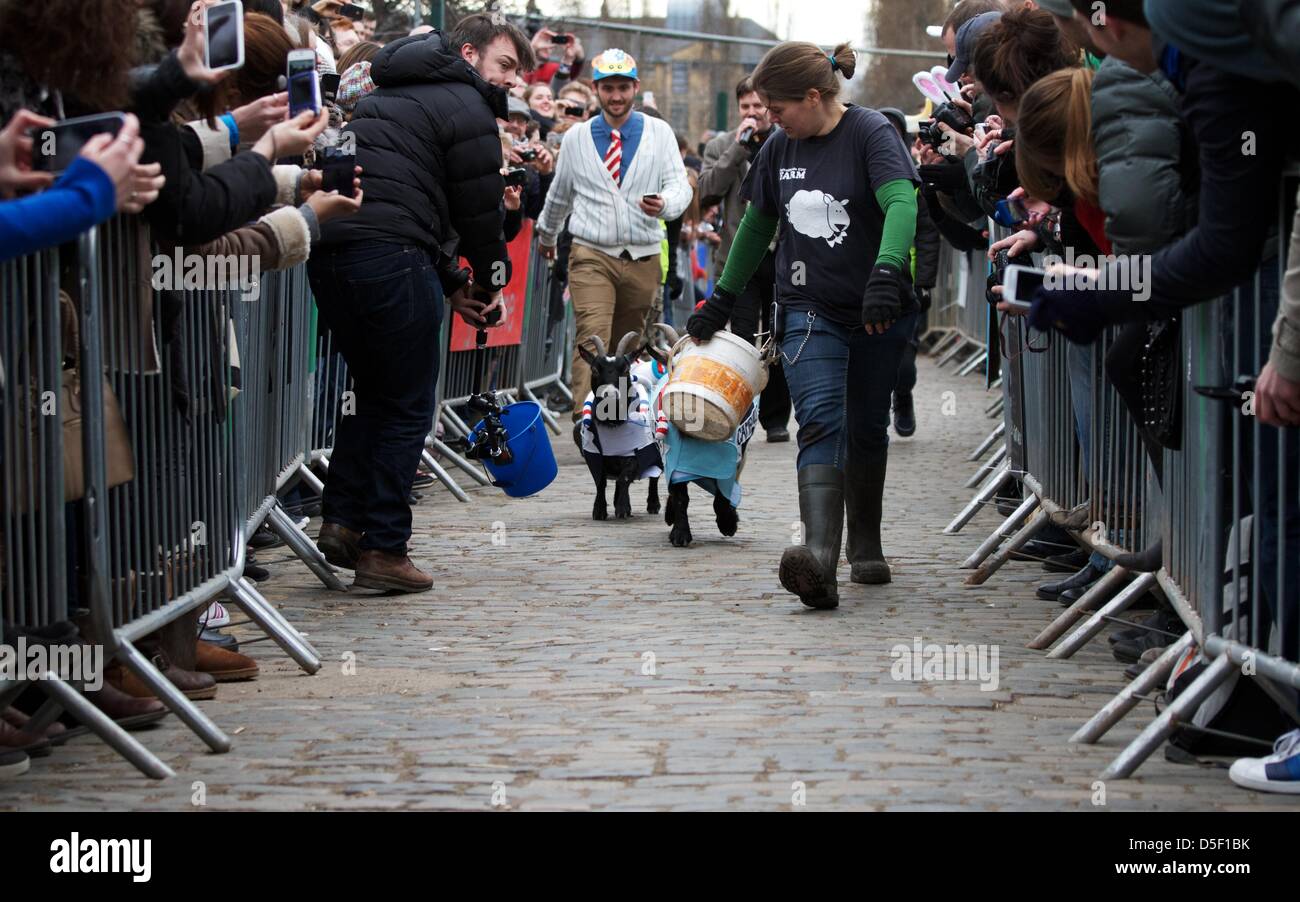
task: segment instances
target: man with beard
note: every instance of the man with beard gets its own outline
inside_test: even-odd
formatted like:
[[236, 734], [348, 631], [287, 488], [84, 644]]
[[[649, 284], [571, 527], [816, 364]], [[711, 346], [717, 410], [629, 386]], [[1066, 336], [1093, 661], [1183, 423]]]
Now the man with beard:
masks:
[[[741, 195], [741, 185], [755, 156], [771, 132], [771, 125], [765, 105], [747, 76], [736, 85], [736, 94], [741, 120], [735, 132], [722, 132], [705, 145], [699, 187], [701, 209], [721, 204], [721, 242], [715, 253], [715, 275], [720, 277], [738, 226], [744, 214], [746, 202]], [[763, 330], [770, 330], [774, 286], [773, 255], [770, 250], [760, 264], [759, 269], [731, 314], [731, 329], [736, 335], [752, 340], [761, 322]], [[788, 423], [791, 412], [791, 400], [780, 361], [771, 366], [767, 385], [760, 397], [759, 415], [768, 443], [789, 441]]]
[[[388, 43], [371, 62], [375, 92], [360, 100], [339, 144], [355, 143], [365, 201], [356, 215], [325, 226], [307, 267], [318, 309], [346, 360], [354, 385], [354, 406], [340, 417], [322, 504], [323, 524], [317, 544], [331, 564], [356, 571], [355, 586], [398, 592], [425, 592], [434, 582], [406, 556], [411, 530], [410, 490], [435, 410], [441, 316], [444, 297], [466, 322], [480, 328], [499, 320], [500, 293], [511, 277], [503, 225], [502, 151], [496, 120], [507, 118], [507, 92], [534, 63], [528, 38], [502, 17], [478, 14], [465, 17], [449, 35], [436, 30]], [[459, 255], [472, 266], [472, 283], [454, 261]]]
[[[597, 335], [611, 349], [628, 332], [642, 333], [657, 292], [661, 290], [661, 249], [663, 222], [679, 217], [693, 197], [673, 129], [665, 122], [632, 109], [640, 86], [635, 59], [621, 50], [611, 48], [593, 59], [593, 76], [602, 115], [574, 126], [566, 133], [555, 176], [537, 224], [538, 245], [548, 258], [554, 258], [557, 237], [568, 217], [573, 246], [569, 267], [569, 284], [577, 327], [573, 364], [573, 397], [580, 400], [590, 391], [591, 372], [576, 346]], [[580, 418], [580, 404], [575, 404], [574, 423]]]

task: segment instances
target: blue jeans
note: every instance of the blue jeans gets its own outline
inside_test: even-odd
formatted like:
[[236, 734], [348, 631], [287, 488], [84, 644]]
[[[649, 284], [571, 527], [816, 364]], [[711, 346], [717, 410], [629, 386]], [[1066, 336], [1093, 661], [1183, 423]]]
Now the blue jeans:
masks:
[[342, 398], [322, 504], [323, 519], [362, 533], [361, 548], [404, 554], [411, 534], [410, 491], [435, 410], [443, 295], [434, 264], [425, 250], [410, 246], [370, 243], [359, 246], [322, 247], [312, 254], [307, 266], [317, 306], [347, 364], [356, 396]]
[[892, 394], [904, 349], [916, 330], [916, 311], [899, 318], [883, 335], [869, 335], [862, 326], [851, 328], [832, 322], [821, 315], [782, 309], [785, 331], [782, 343], [783, 365], [799, 428], [797, 469], [818, 465], [833, 465], [843, 470], [846, 459], [870, 449], [887, 448]]

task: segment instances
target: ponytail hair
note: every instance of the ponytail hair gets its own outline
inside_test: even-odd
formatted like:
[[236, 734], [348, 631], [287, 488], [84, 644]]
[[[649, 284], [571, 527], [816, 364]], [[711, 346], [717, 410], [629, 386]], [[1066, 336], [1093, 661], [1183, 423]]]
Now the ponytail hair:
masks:
[[1073, 196], [1099, 206], [1098, 168], [1091, 128], [1091, 87], [1093, 72], [1089, 68], [1061, 69], [1040, 79], [1027, 90], [1020, 101], [1015, 148], [1017, 175], [1027, 194], [1039, 200], [1050, 202], [1059, 195], [1062, 187], [1068, 187]]
[[785, 42], [768, 51], [750, 77], [753, 89], [765, 98], [788, 101], [804, 99], [810, 90], [817, 90], [823, 100], [834, 98], [841, 90], [839, 75], [851, 80], [856, 69], [856, 54], [848, 43], [841, 43], [828, 55], [817, 45], [807, 42]]

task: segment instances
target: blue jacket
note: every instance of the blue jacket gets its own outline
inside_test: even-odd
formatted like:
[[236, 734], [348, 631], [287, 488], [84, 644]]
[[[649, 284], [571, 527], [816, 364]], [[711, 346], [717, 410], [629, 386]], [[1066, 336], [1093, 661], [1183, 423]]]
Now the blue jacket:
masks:
[[55, 184], [44, 192], [17, 200], [0, 202], [0, 263], [64, 243], [113, 216], [116, 208], [115, 186], [106, 172], [95, 163], [79, 157]]

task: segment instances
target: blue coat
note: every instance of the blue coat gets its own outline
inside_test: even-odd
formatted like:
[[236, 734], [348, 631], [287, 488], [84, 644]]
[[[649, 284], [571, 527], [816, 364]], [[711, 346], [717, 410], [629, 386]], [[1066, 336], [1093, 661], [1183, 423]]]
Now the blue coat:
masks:
[[116, 206], [115, 186], [106, 172], [95, 163], [79, 157], [53, 186], [44, 192], [17, 200], [0, 202], [0, 263], [75, 239], [78, 235], [113, 216]]

